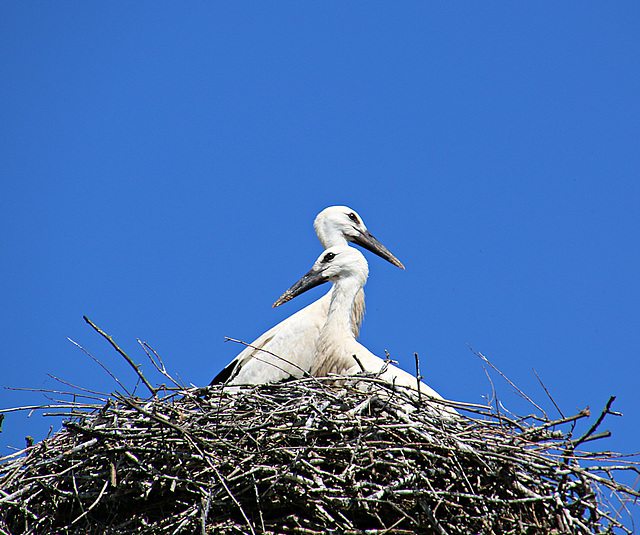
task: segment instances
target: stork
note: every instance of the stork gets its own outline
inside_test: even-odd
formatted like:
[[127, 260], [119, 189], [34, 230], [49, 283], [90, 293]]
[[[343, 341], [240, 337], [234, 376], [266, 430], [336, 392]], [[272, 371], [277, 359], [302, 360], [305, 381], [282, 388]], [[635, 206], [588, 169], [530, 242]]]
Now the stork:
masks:
[[[230, 385], [251, 384], [258, 384], [281, 380], [291, 376], [300, 377], [310, 371], [313, 361], [317, 340], [326, 318], [329, 307], [331, 290], [327, 294], [281, 322], [260, 336], [233, 359], [213, 380], [211, 384], [225, 383]], [[345, 206], [331, 206], [319, 213], [314, 222], [314, 228], [321, 244], [325, 249], [336, 246], [347, 247], [347, 242], [352, 242], [365, 248], [404, 270], [403, 264], [369, 232], [362, 219], [354, 210]], [[357, 338], [364, 311], [364, 291], [359, 291], [355, 297], [351, 325], [353, 335]]]
[[[361, 291], [368, 278], [368, 265], [363, 255], [356, 249], [344, 245], [329, 248], [318, 258], [311, 270], [281, 296], [272, 306], [277, 307], [309, 289], [329, 281], [333, 282], [327, 318], [318, 337], [315, 359], [310, 374], [322, 378], [332, 373], [346, 375], [354, 375], [361, 371], [376, 373], [383, 371], [377, 376], [387, 382], [417, 390], [417, 381], [416, 377], [376, 356], [356, 340], [352, 327], [352, 311], [357, 294]], [[420, 393], [439, 400], [443, 399], [435, 390], [421, 382]], [[452, 416], [457, 411], [441, 405], [433, 408], [440, 414]]]

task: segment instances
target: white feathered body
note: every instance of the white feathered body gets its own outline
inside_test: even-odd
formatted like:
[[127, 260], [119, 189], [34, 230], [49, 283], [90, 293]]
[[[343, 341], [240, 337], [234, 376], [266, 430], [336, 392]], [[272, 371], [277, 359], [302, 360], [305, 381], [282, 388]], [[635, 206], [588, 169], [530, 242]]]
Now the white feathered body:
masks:
[[[256, 384], [277, 381], [291, 377], [301, 378], [305, 372], [310, 372], [315, 356], [318, 338], [326, 321], [330, 303], [332, 290], [324, 296], [290, 316], [267, 331], [245, 348], [228, 366], [233, 368], [230, 379], [227, 383], [231, 385]], [[352, 314], [349, 320], [353, 338], [358, 336], [365, 310], [365, 293], [361, 290], [356, 296]], [[238, 369], [236, 376], [233, 372]]]

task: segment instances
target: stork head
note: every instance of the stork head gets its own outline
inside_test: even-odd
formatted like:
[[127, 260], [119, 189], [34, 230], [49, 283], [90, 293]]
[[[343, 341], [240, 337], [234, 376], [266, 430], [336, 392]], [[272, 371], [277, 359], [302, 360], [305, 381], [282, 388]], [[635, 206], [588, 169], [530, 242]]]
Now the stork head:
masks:
[[274, 303], [273, 307], [277, 307], [310, 289], [329, 281], [335, 282], [339, 280], [349, 279], [358, 290], [363, 287], [366, 282], [369, 270], [367, 262], [363, 255], [358, 250], [346, 245], [332, 247], [324, 251], [316, 261], [312, 269], [290, 288]]
[[354, 210], [345, 206], [331, 206], [319, 213], [314, 222], [314, 228], [321, 243], [325, 249], [335, 246], [342, 245], [346, 246], [348, 241], [361, 246], [376, 254], [404, 270], [403, 264], [383, 245], [369, 232], [362, 219]]

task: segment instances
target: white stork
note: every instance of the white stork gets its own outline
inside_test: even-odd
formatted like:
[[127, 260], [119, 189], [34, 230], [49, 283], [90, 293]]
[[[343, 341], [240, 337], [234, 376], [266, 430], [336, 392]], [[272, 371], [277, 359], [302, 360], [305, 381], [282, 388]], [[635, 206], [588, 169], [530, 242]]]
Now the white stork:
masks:
[[[312, 376], [325, 377], [331, 373], [346, 375], [354, 375], [361, 371], [360, 363], [366, 372], [377, 373], [386, 368], [378, 377], [390, 383], [417, 389], [417, 380], [415, 376], [383, 360], [372, 353], [355, 339], [352, 327], [352, 311], [356, 296], [362, 289], [368, 278], [368, 265], [363, 255], [356, 249], [346, 246], [329, 247], [318, 259], [312, 269], [288, 290], [274, 303], [274, 307], [279, 306], [305, 291], [328, 281], [333, 282], [329, 309], [327, 317], [318, 338], [316, 353], [311, 372]], [[420, 387], [421, 394], [432, 398], [443, 399], [435, 390], [421, 382]], [[440, 414], [453, 415], [456, 411], [440, 404], [435, 410]], [[359, 360], [360, 364], [354, 359], [353, 354]]]
[[[299, 377], [310, 371], [313, 361], [317, 340], [326, 318], [329, 307], [331, 290], [325, 295], [281, 322], [260, 336], [233, 359], [213, 380], [211, 384], [223, 383], [232, 385], [249, 384], [258, 384], [281, 380], [290, 376]], [[355, 211], [345, 206], [331, 206], [319, 213], [314, 222], [314, 227], [319, 240], [325, 249], [335, 246], [346, 246], [349, 241], [366, 248], [404, 270], [402, 263], [369, 232], [362, 219]], [[357, 338], [364, 311], [364, 291], [359, 291], [355, 299], [351, 324], [353, 335]]]

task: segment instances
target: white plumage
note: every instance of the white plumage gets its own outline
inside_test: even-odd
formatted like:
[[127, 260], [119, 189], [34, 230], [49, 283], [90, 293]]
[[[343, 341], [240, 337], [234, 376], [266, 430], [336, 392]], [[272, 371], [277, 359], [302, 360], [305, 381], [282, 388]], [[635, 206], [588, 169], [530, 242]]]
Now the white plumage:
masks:
[[[361, 291], [367, 280], [368, 274], [368, 265], [363, 255], [357, 249], [342, 245], [329, 248], [319, 257], [310, 271], [280, 297], [273, 306], [278, 306], [311, 288], [328, 281], [333, 282], [328, 314], [318, 338], [315, 357], [311, 372], [313, 376], [324, 377], [331, 373], [346, 375], [354, 375], [361, 371], [360, 366], [353, 357], [355, 354], [366, 372], [379, 373], [386, 365], [386, 370], [378, 376], [385, 381], [417, 390], [417, 380], [415, 376], [385, 361], [372, 353], [355, 339], [352, 328], [352, 310], [356, 296]], [[421, 381], [420, 386], [421, 394], [437, 399], [444, 399], [434, 390]], [[455, 410], [440, 405], [434, 409], [442, 414], [455, 414]]]
[[[257, 384], [281, 380], [290, 376], [299, 377], [311, 370], [315, 353], [317, 340], [326, 319], [331, 297], [331, 290], [322, 297], [284, 320], [263, 334], [243, 350], [214, 379], [211, 384], [224, 383], [233, 385], [248, 384]], [[347, 242], [353, 242], [366, 248], [404, 270], [403, 264], [371, 234], [358, 214], [353, 210], [345, 206], [332, 206], [322, 211], [315, 219], [314, 226], [318, 238], [325, 249], [336, 246], [347, 247]], [[365, 307], [363, 291], [359, 291], [354, 300], [350, 322], [353, 336], [357, 338]]]

